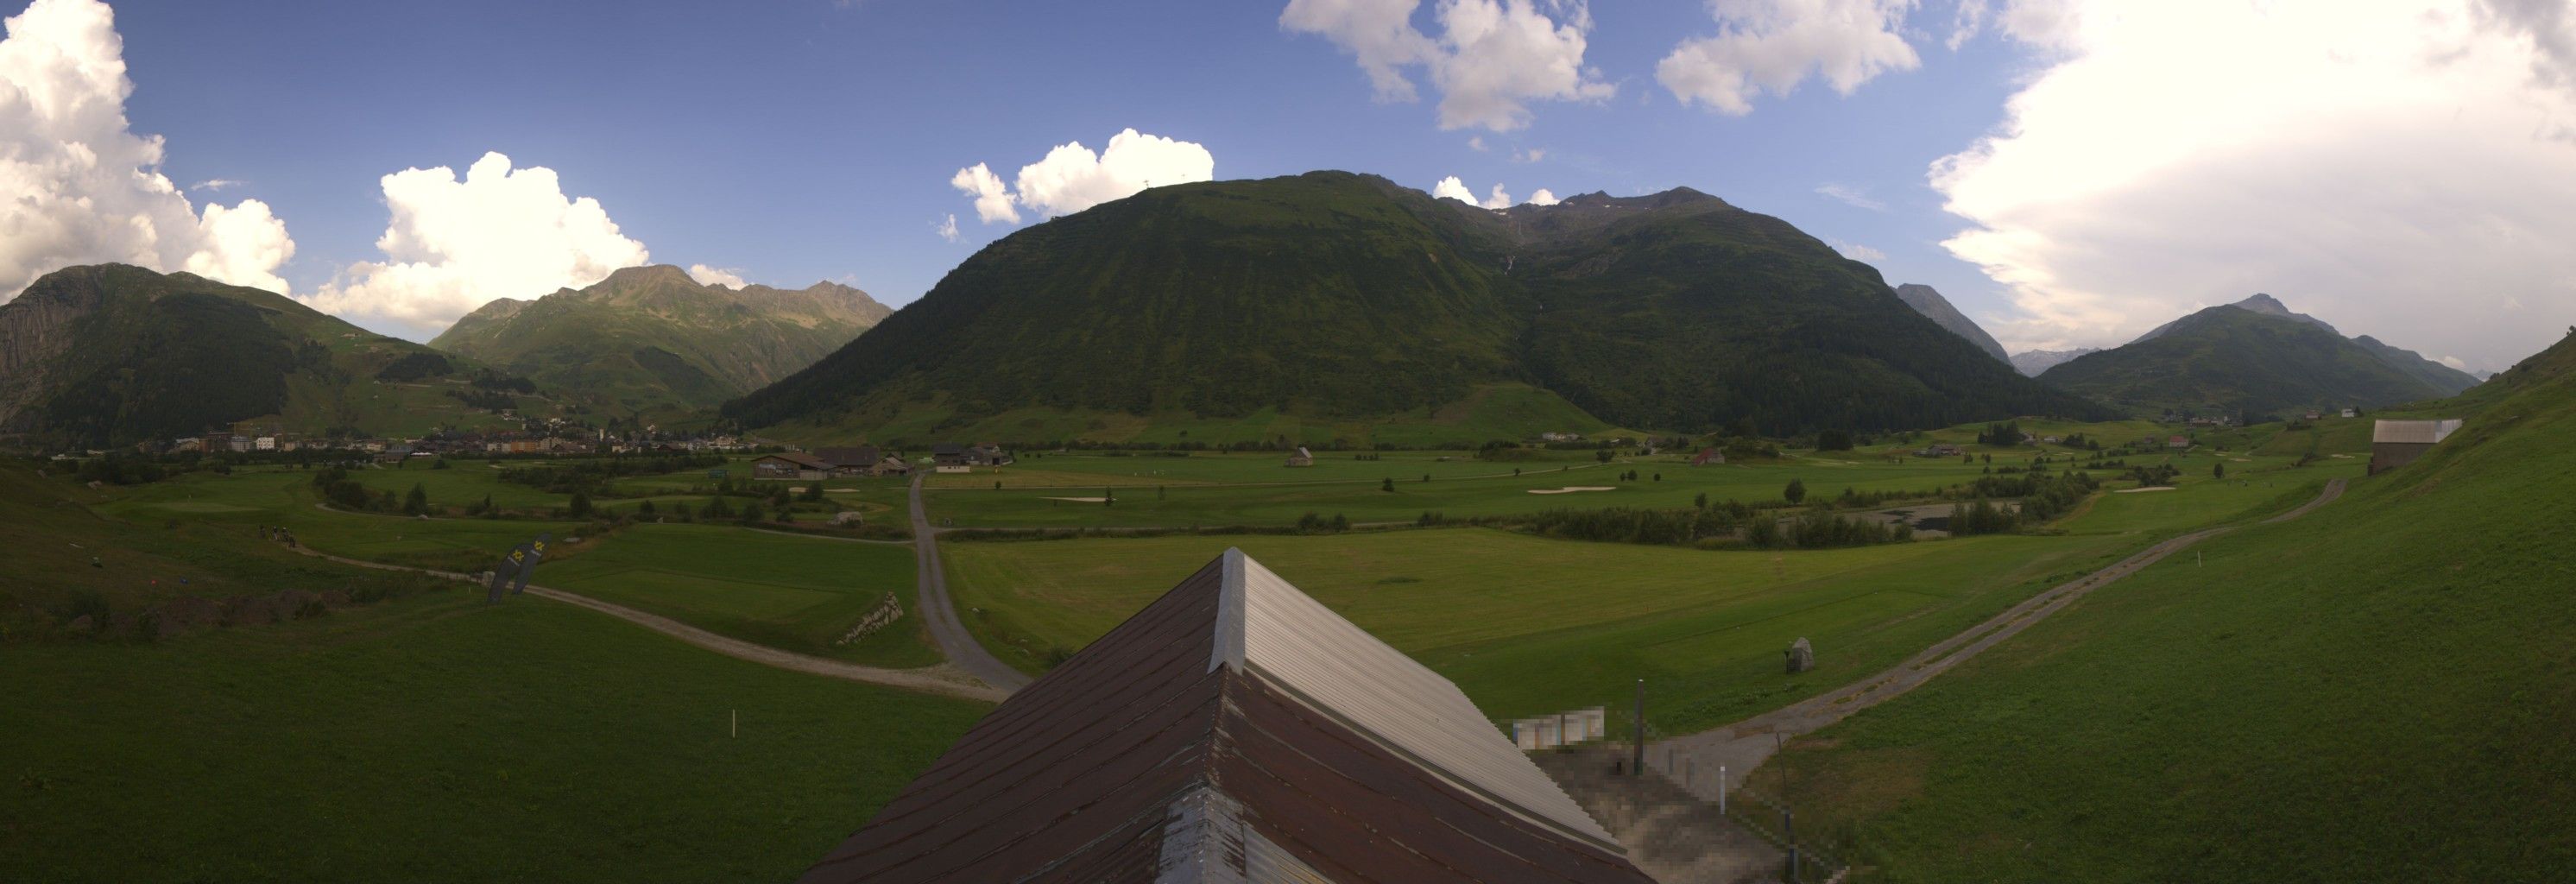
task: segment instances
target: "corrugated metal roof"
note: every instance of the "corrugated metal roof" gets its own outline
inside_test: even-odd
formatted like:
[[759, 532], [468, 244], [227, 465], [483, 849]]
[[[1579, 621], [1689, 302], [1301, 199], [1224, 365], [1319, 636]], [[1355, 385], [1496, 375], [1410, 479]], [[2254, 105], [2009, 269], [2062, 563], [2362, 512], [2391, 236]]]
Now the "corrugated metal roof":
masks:
[[2462, 426], [2463, 419], [2444, 419], [2440, 420], [2377, 420], [2374, 424], [2373, 442], [2399, 444], [2438, 444]]
[[[1415, 756], [1430, 754], [1473, 769], [1439, 741], [1412, 733], [1413, 751], [1368, 727], [1397, 730], [1384, 710], [1351, 715], [1319, 704], [1352, 691], [1316, 681], [1342, 676], [1322, 665], [1307, 668], [1301, 690], [1244, 659], [1298, 660], [1305, 652], [1282, 646], [1278, 628], [1297, 623], [1375, 666], [1395, 667], [1342, 631], [1356, 628], [1292, 609], [1295, 590], [1237, 552], [1208, 566], [994, 710], [864, 827], [804, 874], [806, 882], [1245, 882], [1249, 884], [1568, 882], [1651, 883], [1617, 848], [1566, 833], [1567, 825], [1510, 804]], [[1412, 695], [1441, 705], [1437, 720], [1502, 739], [1461, 695], [1453, 705], [1417, 684]], [[1503, 777], [1487, 781], [1516, 794], [1532, 786]], [[1436, 674], [1389, 673], [1410, 683]]]
[[[1256, 673], [1275, 679], [1297, 696], [1508, 809], [1614, 848], [1617, 841], [1511, 743], [1455, 685], [1330, 610], [1234, 548], [1223, 554], [1227, 596], [1241, 593], [1242, 623], [1219, 623], [1218, 652], [1234, 651]], [[1240, 649], [1229, 648], [1228, 629], [1240, 631]]]

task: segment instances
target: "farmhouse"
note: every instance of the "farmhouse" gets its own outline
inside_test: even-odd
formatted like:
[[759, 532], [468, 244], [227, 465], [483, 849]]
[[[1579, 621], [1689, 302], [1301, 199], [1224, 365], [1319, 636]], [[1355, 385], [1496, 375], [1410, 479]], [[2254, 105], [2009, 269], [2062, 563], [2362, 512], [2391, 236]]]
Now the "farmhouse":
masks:
[[1964, 455], [1964, 450], [1955, 445], [1944, 443], [1935, 443], [1915, 452], [1917, 457], [1950, 457]]
[[1690, 465], [1694, 467], [1714, 465], [1724, 465], [1726, 461], [1724, 453], [1720, 449], [1713, 447], [1701, 449], [1691, 458]]
[[763, 456], [752, 463], [754, 479], [793, 480], [817, 480], [827, 478], [832, 474], [832, 465], [812, 455], [800, 452], [787, 452]]
[[870, 475], [885, 457], [877, 447], [869, 445], [851, 447], [824, 447], [816, 449], [810, 454], [816, 459], [828, 465], [831, 475], [838, 477]]
[[1307, 447], [1299, 446], [1286, 460], [1285, 467], [1312, 467], [1315, 463], [1315, 459]]
[[1001, 466], [1014, 462], [1014, 458], [994, 444], [988, 443], [969, 446], [952, 443], [944, 443], [933, 446], [934, 465], [942, 472], [964, 472], [963, 468], [953, 471], [950, 467]]
[[2437, 420], [2377, 420], [2374, 424], [2372, 457], [2367, 472], [2372, 475], [2413, 462], [2458, 429], [2464, 422], [2459, 419]]
[[2190, 448], [2191, 442], [2186, 436], [2175, 435], [2169, 437], [2166, 443], [2166, 447], [2177, 450]]
[[1235, 549], [1231, 550], [995, 709], [870, 822], [802, 875], [804, 883], [1081, 880], [1088, 882], [1591, 882], [1648, 884], [1617, 842], [1507, 739], [1452, 683], [1367, 634]]

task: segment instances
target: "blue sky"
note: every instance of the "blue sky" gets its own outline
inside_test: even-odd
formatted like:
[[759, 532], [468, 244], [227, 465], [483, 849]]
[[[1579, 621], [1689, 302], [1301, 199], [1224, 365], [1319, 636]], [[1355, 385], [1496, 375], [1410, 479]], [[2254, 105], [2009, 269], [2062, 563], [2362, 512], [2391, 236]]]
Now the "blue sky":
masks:
[[[1525, 72], [1536, 57], [1452, 44], [1395, 67], [1418, 100], [1386, 101], [1361, 63], [1369, 34], [1283, 27], [1284, 0], [1236, 2], [278, 3], [252, 5], [129, 0], [112, 4], [130, 89], [121, 134], [62, 117], [27, 124], [98, 154], [160, 172], [187, 197], [109, 194], [158, 222], [159, 240], [139, 243], [113, 209], [40, 246], [0, 242], [0, 288], [14, 289], [47, 264], [126, 258], [274, 285], [372, 327], [420, 339], [483, 298], [536, 296], [648, 249], [652, 262], [727, 268], [750, 282], [795, 286], [835, 278], [902, 305], [979, 247], [1028, 223], [983, 223], [951, 176], [982, 162], [1003, 180], [1069, 141], [1097, 150], [1123, 129], [1203, 146], [1221, 180], [1348, 168], [1424, 189], [1455, 175], [1472, 191], [1638, 194], [1686, 185], [1788, 221], [1878, 266], [1891, 282], [1929, 282], [2014, 348], [2115, 344], [2185, 311], [2265, 290], [2330, 321], [2472, 367], [2499, 368], [2547, 343], [2576, 309], [2576, 265], [2552, 244], [2576, 232], [2570, 187], [2532, 180], [2576, 180], [2576, 144], [2530, 134], [2576, 118], [2576, 89], [2551, 88], [2554, 22], [2513, 20], [2489, 0], [2286, 0], [2265, 6], [2197, 0], [1740, 0], [1585, 4], [1558, 0], [1297, 0], [1314, 12], [1395, 11], [1398, 37], [1440, 47], [1458, 10], [1529, 16], [1580, 40], [1580, 96], [1503, 88], [1522, 124], [1444, 126], [1442, 65]], [[385, 251], [391, 172], [444, 167], [459, 175], [490, 151], [558, 177], [508, 216], [578, 214], [586, 197], [617, 226], [580, 256], [514, 272]], [[12, 25], [13, 43], [61, 43], [67, 56], [120, 57], [68, 25]], [[405, 235], [426, 240], [504, 226], [461, 209]], [[96, 0], [39, 0], [22, 19], [75, 20]], [[1666, 69], [1696, 40], [1707, 51], [1685, 77]], [[86, 197], [104, 178], [30, 184]], [[442, 292], [390, 308], [405, 286]], [[198, 210], [253, 207], [221, 225]], [[439, 194], [449, 178], [422, 176], [414, 193]], [[2407, 198], [2359, 196], [2390, 180]], [[2423, 68], [2438, 49], [2469, 61]], [[157, 158], [135, 136], [166, 138]]]

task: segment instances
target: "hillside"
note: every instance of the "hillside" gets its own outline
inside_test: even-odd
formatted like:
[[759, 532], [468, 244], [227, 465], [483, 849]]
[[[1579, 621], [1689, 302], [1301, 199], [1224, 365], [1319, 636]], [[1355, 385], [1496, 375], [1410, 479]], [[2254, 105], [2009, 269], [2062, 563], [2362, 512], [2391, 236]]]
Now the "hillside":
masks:
[[2208, 308], [2170, 324], [2129, 345], [2072, 359], [2041, 374], [2041, 382], [2096, 398], [2137, 414], [2171, 410], [2232, 415], [2247, 412], [2262, 414], [2353, 405], [2372, 407], [2440, 397], [2458, 392], [2403, 369], [2386, 354], [2346, 338], [2314, 319], [2273, 314], [2230, 305]]
[[[2341, 499], [2291, 523], [2248, 525], [2117, 584], [1923, 688], [1789, 747], [1763, 776], [1801, 783], [1800, 828], [1854, 837], [1890, 881], [2557, 881], [2576, 856], [2576, 741], [2576, 609], [2567, 605], [2568, 549], [2576, 546], [2576, 410], [2576, 336], [2451, 406], [2468, 424], [2419, 462], [2356, 482]], [[2284, 503], [2314, 488], [2283, 489]]]
[[2097, 348], [2076, 348], [2065, 350], [2035, 350], [2011, 355], [2008, 360], [2018, 372], [2026, 376], [2035, 377], [2060, 364], [2099, 351]]
[[[1382, 416], [1435, 413], [1497, 387], [1533, 387], [1608, 425], [1702, 431], [1743, 419], [1772, 432], [1839, 426], [1872, 430], [2092, 407], [2029, 382], [1902, 304], [1875, 273], [1785, 223], [1686, 189], [1632, 199], [1593, 194], [1499, 213], [1438, 200], [1372, 176], [1320, 171], [1296, 177], [1167, 186], [1027, 228], [978, 251], [920, 299], [810, 369], [726, 405], [724, 415], [755, 427], [787, 423], [861, 431], [900, 425], [926, 436], [973, 427], [1017, 439], [1000, 414], [1034, 434], [1075, 421], [1077, 434], [1139, 416], [1147, 423], [1207, 425], [1270, 413], [1328, 424], [1363, 424]], [[1485, 428], [1512, 437], [1563, 427], [1551, 424]]]
[[[2416, 352], [2387, 345], [2368, 335], [2351, 338], [2373, 356], [2397, 371], [2425, 382], [2445, 395], [2455, 394], [2478, 384], [2480, 380], [2467, 373], [2425, 358]], [[2278, 299], [2267, 294], [2258, 293], [2229, 306], [2263, 315], [2291, 320], [2341, 335], [2334, 326], [2316, 317], [2294, 311]], [[2186, 319], [2178, 319], [2150, 331], [2132, 343], [2153, 340], [2180, 326]]]
[[1909, 283], [1896, 286], [1895, 292], [1906, 304], [1947, 329], [1976, 345], [1990, 355], [2009, 364], [2014, 360], [1995, 339], [1972, 320], [1960, 312], [1935, 289], [1927, 285]]
[[661, 265], [620, 269], [601, 282], [579, 290], [567, 289], [530, 301], [500, 298], [472, 312], [430, 342], [432, 347], [488, 362], [572, 394], [588, 405], [629, 416], [705, 408], [786, 377], [839, 348], [892, 312], [858, 289], [827, 281], [793, 292], [753, 284], [741, 289], [700, 284], [678, 267]]
[[271, 292], [224, 284], [186, 273], [162, 274], [131, 265], [108, 264], [68, 268], [46, 275], [0, 309], [0, 436], [39, 445], [106, 446], [196, 433], [249, 420], [308, 435], [337, 429], [367, 433], [422, 432], [436, 426], [476, 426], [500, 421], [446, 393], [465, 390], [475, 363], [446, 357], [423, 346], [369, 332]]

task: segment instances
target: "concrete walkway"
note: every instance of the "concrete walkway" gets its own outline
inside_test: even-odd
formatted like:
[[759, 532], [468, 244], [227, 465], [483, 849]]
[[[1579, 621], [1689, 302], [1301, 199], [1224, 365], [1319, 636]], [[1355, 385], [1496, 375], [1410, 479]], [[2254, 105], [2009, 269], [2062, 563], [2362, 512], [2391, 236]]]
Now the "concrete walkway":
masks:
[[1027, 685], [1032, 678], [996, 658], [963, 626], [947, 589], [936, 541], [937, 531], [927, 518], [923, 490], [924, 475], [916, 472], [908, 492], [918, 578], [917, 606], [926, 620], [937, 646], [952, 664], [1005, 694]]
[[[952, 665], [942, 664], [914, 669], [872, 667], [790, 652], [724, 636], [666, 618], [575, 593], [530, 584], [528, 594], [601, 612], [723, 655], [793, 671], [996, 703], [1009, 693], [984, 685]], [[299, 545], [292, 548], [306, 555], [358, 567], [394, 571], [408, 571], [472, 583], [481, 582], [475, 575], [365, 561], [322, 553]]]
[[[1890, 669], [1856, 683], [1731, 725], [1649, 744], [1648, 767], [1678, 782], [1688, 770], [1687, 788], [1709, 801], [1717, 798], [1721, 765], [1729, 788], [1741, 787], [1747, 775], [1789, 739], [1826, 727], [1859, 711], [1901, 695], [2074, 603], [2086, 594], [2231, 528], [2220, 526], [2172, 538], [2085, 577], [2049, 589], [1968, 630], [1941, 641]], [[2310, 503], [2265, 521], [2275, 523], [2292, 520], [2340, 497], [2346, 480], [2334, 479]]]

